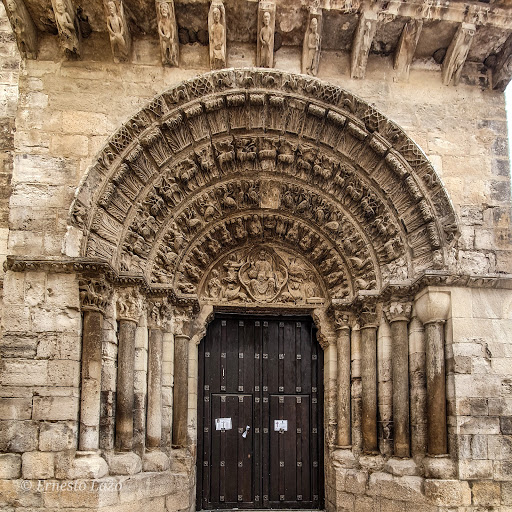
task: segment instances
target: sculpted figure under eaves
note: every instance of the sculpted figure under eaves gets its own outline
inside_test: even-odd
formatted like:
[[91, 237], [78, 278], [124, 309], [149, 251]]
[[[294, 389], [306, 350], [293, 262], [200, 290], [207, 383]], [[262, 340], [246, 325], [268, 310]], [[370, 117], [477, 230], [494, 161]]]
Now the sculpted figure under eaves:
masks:
[[107, 18], [107, 26], [114, 56], [114, 62], [118, 63], [121, 60], [126, 60], [128, 57], [128, 51], [125, 37], [124, 22], [122, 18], [118, 13], [116, 3], [113, 1], [109, 1], [107, 5], [109, 14]]
[[67, 10], [64, 0], [55, 0], [55, 20], [59, 31], [62, 47], [70, 54], [79, 55], [79, 40], [75, 26], [71, 15]]
[[213, 22], [210, 28], [210, 44], [212, 48], [211, 53], [211, 65], [212, 69], [219, 69], [225, 67], [226, 63], [225, 33], [225, 29], [221, 21], [221, 12], [219, 7], [213, 7], [212, 14]]
[[316, 76], [318, 71], [319, 58], [320, 50], [320, 36], [318, 32], [318, 19], [314, 17], [311, 20], [306, 42], [307, 48], [306, 67], [305, 72], [310, 75]]
[[176, 28], [174, 19], [172, 19], [170, 5], [166, 2], [159, 3], [159, 13], [158, 32], [160, 37], [162, 58], [163, 64], [165, 65], [178, 66], [178, 50], [176, 42]]
[[273, 31], [270, 26], [271, 16], [270, 12], [266, 11], [263, 16], [263, 26], [260, 31], [259, 37], [261, 45], [261, 52], [259, 65], [262, 67], [272, 67], [272, 56], [273, 48], [270, 46], [273, 46]]

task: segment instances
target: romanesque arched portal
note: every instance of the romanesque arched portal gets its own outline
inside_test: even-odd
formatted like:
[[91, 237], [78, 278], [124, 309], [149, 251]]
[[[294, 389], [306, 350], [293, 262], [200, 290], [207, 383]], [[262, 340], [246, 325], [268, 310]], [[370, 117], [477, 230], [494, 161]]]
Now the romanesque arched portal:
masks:
[[[71, 212], [72, 231], [81, 235], [81, 257], [92, 265], [103, 265], [116, 291], [119, 344], [115, 441], [113, 412], [110, 418], [110, 449], [131, 452], [134, 438], [133, 351], [142, 302], [148, 303], [149, 355], [147, 422], [138, 421], [146, 430], [146, 467], [166, 467], [152, 451], [162, 448], [161, 392], [163, 331], [173, 332], [174, 380], [172, 439], [176, 449], [195, 444], [195, 390], [197, 347], [215, 310], [291, 311], [312, 315], [319, 329], [319, 339], [325, 352], [325, 423], [327, 445], [371, 453], [379, 449], [405, 458], [422, 449], [421, 431], [411, 450], [411, 421], [424, 428], [423, 414], [409, 417], [408, 334], [412, 298], [419, 288], [415, 283], [427, 271], [445, 271], [457, 234], [455, 215], [444, 188], [425, 155], [401, 129], [369, 105], [344, 90], [312, 78], [268, 70], [225, 70], [198, 77], [162, 93], [118, 130], [105, 147], [78, 190]], [[433, 318], [422, 315], [427, 325], [427, 360], [438, 361], [427, 375], [428, 405], [424, 397], [412, 406], [411, 411], [429, 408], [428, 452], [441, 455], [447, 451], [442, 324], [449, 308], [442, 294], [433, 307], [428, 296], [423, 296], [423, 310], [437, 311]], [[377, 366], [376, 343], [381, 316], [393, 340], [393, 397], [379, 407], [377, 403]], [[85, 369], [102, 355], [86, 348], [95, 337], [91, 314], [100, 315], [97, 297], [104, 295], [106, 285], [90, 276], [82, 282]], [[99, 447], [94, 422], [100, 422], [100, 411], [84, 394], [82, 408], [95, 414], [82, 414], [80, 441], [83, 450]]]

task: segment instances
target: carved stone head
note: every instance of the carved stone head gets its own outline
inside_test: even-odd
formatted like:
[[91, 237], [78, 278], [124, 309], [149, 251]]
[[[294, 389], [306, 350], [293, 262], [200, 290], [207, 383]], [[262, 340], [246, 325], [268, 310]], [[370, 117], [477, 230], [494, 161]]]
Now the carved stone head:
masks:
[[14, 0], [7, 0], [6, 5], [7, 3], [7, 7], [10, 12], [15, 12], [17, 8], [17, 6]]
[[215, 23], [219, 23], [220, 22], [221, 14], [219, 8], [215, 7], [212, 12], [213, 16], [213, 19]]
[[169, 7], [167, 3], [168, 2], [162, 2], [160, 5], [160, 13], [162, 17], [168, 17], [169, 15]]
[[114, 16], [116, 13], [117, 9], [114, 1], [109, 1], [108, 4], [108, 9], [111, 16]]
[[265, 26], [269, 26], [271, 17], [270, 12], [266, 11], [263, 15], [263, 21]]
[[62, 0], [56, 0], [56, 2], [55, 4], [57, 12], [61, 15], [65, 13], [66, 11], [64, 4]]
[[311, 20], [310, 25], [311, 31], [314, 33], [316, 33], [318, 28], [318, 22], [317, 18], [313, 17]]

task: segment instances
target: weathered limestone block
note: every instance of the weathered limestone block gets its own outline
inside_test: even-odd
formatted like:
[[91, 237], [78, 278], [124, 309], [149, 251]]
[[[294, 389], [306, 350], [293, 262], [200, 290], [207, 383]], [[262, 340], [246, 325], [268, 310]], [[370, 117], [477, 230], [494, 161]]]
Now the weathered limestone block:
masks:
[[24, 479], [45, 479], [52, 478], [55, 472], [54, 467], [54, 454], [46, 452], [27, 452], [22, 455], [22, 471]]
[[160, 451], [146, 452], [143, 457], [143, 470], [151, 472], [158, 472], [165, 471], [169, 469], [170, 463], [169, 459], [166, 454]]
[[32, 410], [32, 400], [28, 398], [3, 398], [0, 402], [0, 418], [7, 420], [22, 420], [31, 418]]
[[77, 420], [78, 414], [78, 399], [73, 397], [35, 397], [33, 403], [33, 419], [38, 420], [50, 420], [54, 421], [61, 420]]
[[384, 470], [396, 476], [415, 476], [419, 475], [419, 469], [417, 465], [414, 460], [410, 459], [389, 459], [384, 467]]
[[426, 457], [423, 461], [425, 475], [427, 478], [438, 479], [451, 479], [456, 477], [456, 473], [457, 469], [455, 463], [449, 458], [432, 458]]
[[54, 452], [66, 450], [73, 448], [75, 446], [76, 430], [76, 426], [70, 423], [47, 423], [45, 422], [40, 424], [39, 445], [39, 450], [46, 452]]
[[346, 492], [356, 494], [365, 494], [368, 478], [368, 471], [360, 471], [352, 469], [348, 469], [346, 473], [345, 478], [345, 488]]
[[106, 461], [96, 453], [92, 452], [77, 452], [75, 457], [68, 466], [66, 473], [66, 478], [71, 479], [94, 479], [101, 478], [108, 474], [108, 466]]
[[27, 452], [37, 450], [38, 446], [39, 423], [36, 421], [26, 421], [5, 420], [0, 422], [0, 450], [4, 452], [13, 452], [17, 453], [22, 452]]
[[15, 479], [21, 477], [21, 468], [22, 462], [21, 455], [17, 454], [6, 453], [2, 453], [0, 456], [0, 479]]
[[498, 482], [485, 481], [481, 482], [475, 482], [472, 486], [472, 503], [475, 505], [488, 507], [499, 506], [501, 502], [501, 487]]
[[426, 479], [424, 483], [425, 495], [429, 502], [439, 506], [466, 506], [471, 504], [471, 490], [468, 483], [466, 482], [455, 480], [434, 480]]
[[107, 460], [110, 474], [115, 475], [133, 475], [142, 472], [142, 462], [140, 457], [136, 454], [132, 452], [127, 452], [125, 453], [118, 453], [108, 456]]
[[368, 495], [382, 496], [384, 498], [421, 503], [425, 502], [425, 497], [423, 493], [423, 485], [424, 479], [416, 476], [412, 476], [394, 477], [388, 473], [380, 472], [376, 472], [370, 475], [368, 486]]

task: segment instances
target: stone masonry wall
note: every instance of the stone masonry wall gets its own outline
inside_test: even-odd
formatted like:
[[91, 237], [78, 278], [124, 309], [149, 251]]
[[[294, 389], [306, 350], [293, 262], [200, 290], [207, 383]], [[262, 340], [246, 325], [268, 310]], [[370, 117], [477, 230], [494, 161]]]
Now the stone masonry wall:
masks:
[[[50, 50], [43, 44], [40, 60], [24, 62], [18, 82], [16, 50], [0, 3], [0, 181], [0, 256], [5, 254], [7, 198], [10, 194], [8, 254], [29, 257], [77, 256], [80, 248], [66, 236], [69, 210], [77, 186], [110, 134], [158, 93], [176, 83], [206, 71], [203, 57], [186, 61], [197, 63], [195, 68], [165, 69], [155, 62], [152, 46], [136, 40], [132, 64], [113, 65], [110, 54], [101, 48], [81, 62], [44, 60]], [[333, 506], [340, 510], [404, 510], [412, 502], [425, 505], [429, 512], [441, 507], [464, 507], [475, 512], [483, 507], [512, 512], [512, 430], [512, 385], [510, 375], [512, 356], [512, 327], [510, 291], [453, 289], [452, 294], [452, 316], [447, 325], [449, 420], [451, 448], [461, 459], [458, 466], [429, 470], [436, 479], [419, 477], [418, 470], [368, 459], [360, 463], [336, 461], [337, 469], [328, 473]], [[39, 272], [9, 273], [4, 280], [3, 338], [0, 343], [0, 507], [74, 507], [83, 505], [67, 494], [20, 493], [19, 484], [7, 483], [7, 479], [61, 478], [76, 444], [80, 372], [80, 316], [76, 275]], [[511, 272], [510, 180], [503, 95], [472, 85], [442, 86], [439, 72], [416, 64], [407, 83], [382, 80], [382, 66], [392, 67], [381, 59], [370, 59], [366, 80], [349, 80], [348, 61], [334, 52], [324, 52], [319, 77], [351, 90], [398, 123], [425, 151], [442, 178], [458, 214], [462, 234], [458, 251], [453, 254], [453, 267], [465, 273]], [[125, 493], [115, 499], [95, 496], [97, 508], [132, 501], [147, 483], [141, 474], [127, 483]], [[143, 494], [138, 506], [163, 508], [164, 497], [176, 483], [155, 479], [155, 503]], [[139, 378], [137, 391], [140, 404], [145, 400], [146, 339], [138, 338]], [[104, 390], [106, 402], [113, 387], [115, 346], [114, 326], [106, 325], [112, 350], [112, 366], [103, 369], [112, 387]], [[277, 53], [276, 66], [297, 72], [293, 58]], [[192, 502], [187, 496], [167, 505], [168, 510], [177, 510]], [[164, 384], [170, 389], [173, 378], [169, 373]], [[12, 196], [8, 186], [12, 167]], [[165, 404], [170, 417], [170, 404]]]

